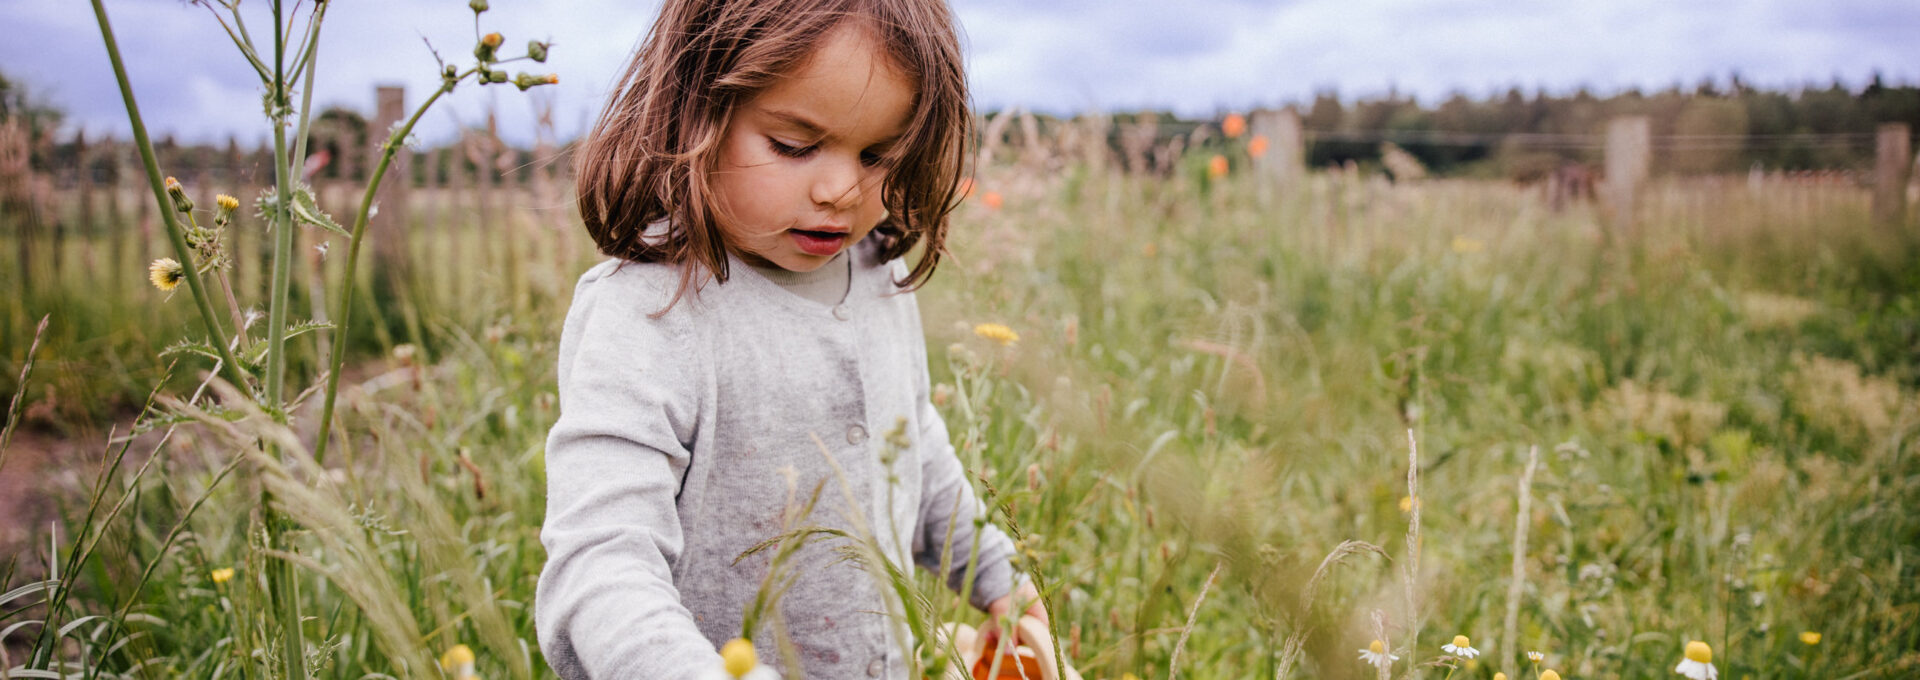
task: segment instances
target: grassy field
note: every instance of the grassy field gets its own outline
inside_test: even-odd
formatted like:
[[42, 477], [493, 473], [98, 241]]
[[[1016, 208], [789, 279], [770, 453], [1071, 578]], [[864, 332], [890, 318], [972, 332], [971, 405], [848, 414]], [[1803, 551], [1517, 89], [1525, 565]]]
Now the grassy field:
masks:
[[[1670, 677], [1687, 640], [1707, 641], [1724, 678], [1894, 678], [1920, 673], [1920, 473], [1914, 434], [1920, 431], [1920, 236], [1869, 226], [1864, 189], [1674, 179], [1652, 187], [1631, 234], [1607, 230], [1592, 205], [1552, 214], [1536, 192], [1501, 183], [1444, 180], [1398, 186], [1355, 174], [1318, 174], [1285, 192], [1244, 173], [1145, 178], [1087, 168], [990, 167], [956, 218], [951, 257], [920, 296], [941, 406], [963, 458], [1021, 540], [1023, 564], [1046, 585], [1061, 641], [1087, 678], [1385, 677], [1355, 657], [1376, 638], [1398, 657], [1392, 677], [1529, 678], [1550, 667], [1565, 677]], [[63, 587], [12, 597], [0, 617], [13, 667], [35, 648], [81, 668], [138, 676], [273, 677], [276, 631], [261, 574], [277, 556], [299, 563], [310, 657], [320, 678], [432, 676], [433, 658], [456, 643], [473, 647], [485, 677], [547, 677], [531, 624], [544, 488], [542, 441], [554, 417], [554, 353], [570, 280], [593, 259], [577, 236], [560, 249], [550, 213], [509, 210], [493, 227], [416, 239], [423, 275], [368, 333], [343, 409], [351, 435], [322, 470], [242, 455], [256, 439], [308, 442], [235, 411], [137, 438], [118, 465], [99, 475], [98, 456], [0, 469], [61, 493], [65, 528], [17, 543], [8, 590], [53, 575]], [[16, 374], [39, 309], [54, 309], [56, 330], [27, 390], [29, 410], [47, 394], [142, 395], [166, 365], [150, 354], [179, 336], [191, 308], [140, 285], [142, 255], [125, 255], [126, 283], [101, 296], [77, 274], [8, 313], [8, 376]], [[264, 489], [302, 526], [297, 556], [264, 550], [259, 507]], [[1456, 668], [1431, 664], [1458, 634], [1485, 654]], [[929, 618], [960, 617], [951, 599], [921, 578]], [[1008, 345], [974, 332], [978, 323], [1003, 323], [1020, 336]], [[171, 392], [190, 394], [201, 366], [180, 365]]]

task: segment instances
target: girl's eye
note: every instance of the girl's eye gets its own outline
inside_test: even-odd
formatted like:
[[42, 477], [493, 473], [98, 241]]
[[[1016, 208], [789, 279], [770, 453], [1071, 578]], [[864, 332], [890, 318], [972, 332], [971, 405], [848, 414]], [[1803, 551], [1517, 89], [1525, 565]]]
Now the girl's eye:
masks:
[[884, 161], [884, 158], [882, 154], [870, 151], [865, 151], [860, 154], [860, 162], [864, 165], [870, 167], [880, 166]]
[[792, 158], [803, 158], [811, 154], [817, 147], [811, 146], [797, 147], [783, 143], [776, 139], [772, 138], [768, 138], [771, 150], [780, 155]]

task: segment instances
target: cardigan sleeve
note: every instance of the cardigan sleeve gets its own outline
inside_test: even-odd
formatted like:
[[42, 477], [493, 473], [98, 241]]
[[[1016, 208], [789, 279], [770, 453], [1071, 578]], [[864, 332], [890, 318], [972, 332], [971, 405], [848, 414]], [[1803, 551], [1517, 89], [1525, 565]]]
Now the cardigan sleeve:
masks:
[[[973, 586], [968, 600], [975, 607], [984, 611], [989, 603], [1012, 592], [1019, 575], [1013, 567], [1014, 545], [1007, 535], [991, 522], [976, 522], [986, 516], [984, 503], [976, 496], [956, 455], [943, 419], [929, 401], [922, 400], [920, 407], [919, 447], [922, 452], [922, 490], [917, 531], [915, 562], [939, 576], [957, 594], [965, 585], [968, 557], [973, 554], [975, 537], [979, 540]], [[950, 568], [947, 574], [938, 573], [944, 557]]]
[[[943, 418], [931, 402], [924, 335], [915, 296], [910, 292], [902, 292], [905, 313], [909, 316], [911, 342], [915, 343], [916, 398], [919, 424], [914, 443], [921, 456], [921, 495], [913, 542], [915, 563], [940, 577], [956, 594], [964, 588], [969, 556], [974, 554], [976, 536], [979, 542], [969, 603], [982, 611], [993, 601], [1012, 592], [1016, 584], [1025, 580], [1012, 566], [1016, 546], [1000, 528], [982, 519], [987, 516], [986, 508], [967, 479], [967, 473], [957, 457]], [[894, 260], [895, 281], [905, 277], [906, 271], [901, 261]], [[948, 565], [947, 573], [939, 573], [943, 561]]]
[[721, 659], [680, 600], [671, 569], [685, 545], [675, 499], [687, 469], [698, 418], [697, 384], [698, 356], [664, 319], [649, 319], [643, 307], [654, 295], [632, 295], [634, 286], [618, 281], [590, 281], [591, 273], [580, 284], [562, 332], [559, 372], [560, 417], [549, 433], [545, 455], [548, 480], [547, 510], [540, 537], [548, 555], [537, 585], [535, 616], [540, 647], [552, 667], [561, 678], [687, 678], [718, 669]]

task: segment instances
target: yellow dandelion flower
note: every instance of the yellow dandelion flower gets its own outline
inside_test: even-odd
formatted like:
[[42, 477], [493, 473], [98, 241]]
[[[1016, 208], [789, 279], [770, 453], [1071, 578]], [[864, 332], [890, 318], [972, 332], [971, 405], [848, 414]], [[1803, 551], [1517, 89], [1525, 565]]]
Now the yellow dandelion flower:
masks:
[[1822, 633], [1813, 631], [1806, 631], [1799, 634], [1799, 639], [1805, 644], [1810, 646], [1817, 645], [1822, 641]]
[[465, 644], [457, 644], [444, 652], [439, 659], [440, 666], [450, 677], [456, 680], [472, 680], [478, 678], [474, 670], [475, 656], [472, 650]]
[[1492, 680], [1508, 680], [1508, 676], [1503, 672], [1496, 672]]
[[1003, 346], [1010, 346], [1019, 340], [1019, 335], [1012, 329], [1004, 324], [994, 323], [980, 323], [973, 328], [974, 335], [996, 342]]
[[212, 581], [217, 584], [225, 583], [231, 580], [235, 573], [234, 568], [219, 568], [211, 571], [209, 575]]
[[1675, 672], [1694, 680], [1715, 680], [1717, 676], [1717, 670], [1712, 664], [1712, 650], [1704, 641], [1688, 641], [1684, 651], [1684, 659], [1675, 667]]
[[163, 291], [173, 291], [185, 278], [186, 274], [184, 269], [179, 262], [171, 258], [160, 258], [155, 260], [149, 265], [149, 279], [155, 287]]
[[218, 194], [216, 197], [216, 205], [223, 210], [232, 211], [238, 208], [239, 204], [238, 199], [233, 196], [225, 194]]
[[1561, 676], [1555, 671], [1551, 669], [1547, 669], [1540, 674], [1539, 680], [1561, 680]]
[[[1450, 644], [1443, 645], [1443, 649], [1449, 653], [1467, 659], [1472, 659], [1481, 653], [1479, 651], [1470, 646], [1470, 642], [1468, 637], [1464, 635], [1456, 635]], [[1410, 502], [1405, 505], [1411, 506]]]

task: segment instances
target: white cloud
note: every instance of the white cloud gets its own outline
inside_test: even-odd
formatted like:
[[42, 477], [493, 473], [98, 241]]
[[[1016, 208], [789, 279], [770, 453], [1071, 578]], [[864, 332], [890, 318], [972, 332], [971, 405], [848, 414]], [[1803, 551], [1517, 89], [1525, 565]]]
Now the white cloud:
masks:
[[[1309, 99], [1315, 90], [1336, 86], [1344, 96], [1380, 94], [1391, 86], [1433, 102], [1455, 89], [1479, 96], [1511, 86], [1567, 91], [1583, 85], [1605, 92], [1635, 86], [1652, 89], [1740, 72], [1750, 83], [1788, 87], [1840, 77], [1857, 84], [1876, 68], [1896, 82], [1920, 82], [1920, 43], [1907, 35], [1920, 21], [1920, 4], [1896, 0], [1809, 3], [1801, 0], [1548, 2], [1460, 0], [1188, 0], [1184, 2], [953, 0], [963, 26], [976, 102], [991, 109], [1021, 104], [1062, 113], [1098, 108], [1169, 107], [1188, 114]], [[521, 141], [532, 138], [535, 102], [551, 102], [560, 136], [577, 135], [598, 111], [629, 54], [655, 18], [660, 0], [494, 0], [483, 27], [506, 34], [508, 53], [517, 53], [530, 37], [554, 40], [551, 61], [526, 69], [557, 72], [562, 82], [533, 98], [510, 87], [461, 87], [422, 122], [422, 137], [437, 141], [496, 112], [502, 133]], [[206, 10], [174, 0], [119, 0], [108, 3], [142, 107], [157, 135], [171, 130], [187, 140], [261, 137], [259, 85]], [[374, 84], [403, 83], [415, 103], [439, 84], [423, 36], [456, 63], [470, 59], [473, 30], [470, 11], [458, 0], [386, 0], [375, 12], [368, 3], [339, 3], [329, 14], [315, 103], [372, 111]], [[0, 70], [69, 111], [76, 126], [125, 132], [124, 113], [93, 18], [85, 2], [0, 2], [0, 23], [10, 27], [8, 40], [0, 42]], [[270, 24], [257, 17], [249, 27], [263, 41]], [[247, 3], [257, 16], [265, 3]]]

